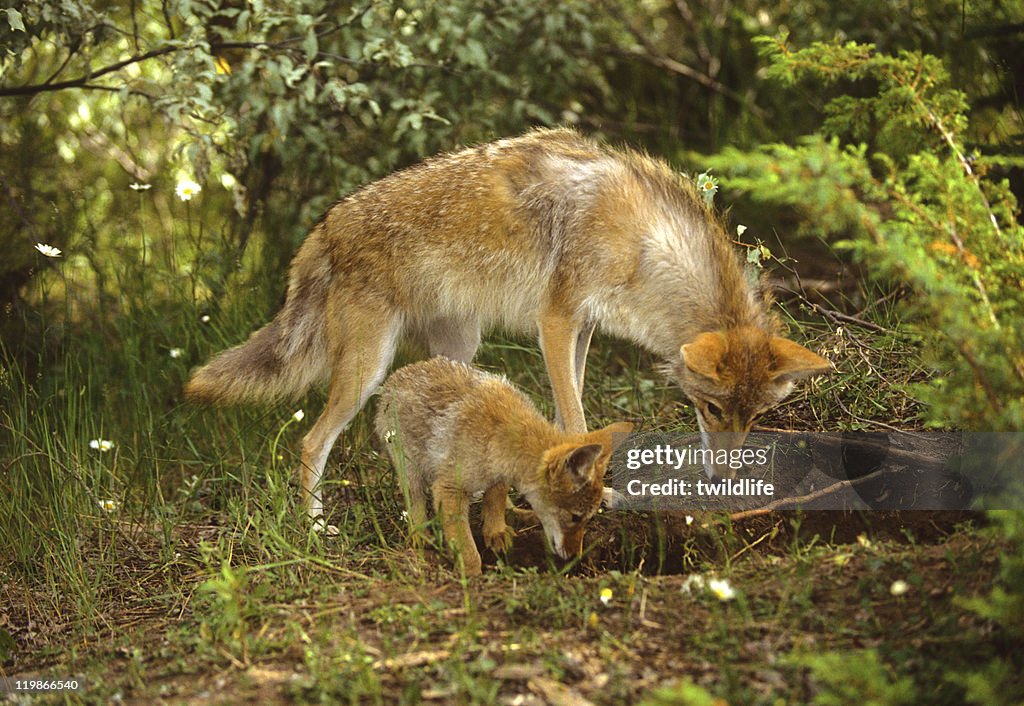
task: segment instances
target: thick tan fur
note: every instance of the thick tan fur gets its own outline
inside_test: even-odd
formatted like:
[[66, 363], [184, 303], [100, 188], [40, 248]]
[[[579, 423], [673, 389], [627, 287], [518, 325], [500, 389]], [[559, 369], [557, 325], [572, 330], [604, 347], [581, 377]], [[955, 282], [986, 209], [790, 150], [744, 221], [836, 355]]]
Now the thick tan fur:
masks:
[[427, 498], [432, 494], [436, 514], [441, 518], [444, 536], [459, 554], [466, 575], [480, 574], [480, 558], [469, 529], [469, 504], [473, 495], [483, 493], [483, 534], [486, 547], [501, 553], [507, 549], [511, 538], [504, 519], [509, 486], [524, 496], [540, 519], [554, 551], [565, 559], [581, 552], [586, 523], [598, 509], [604, 496], [603, 476], [616, 441], [620, 443], [633, 428], [629, 423], [615, 423], [601, 430], [583, 434], [566, 433], [545, 420], [527, 398], [502, 378], [441, 357], [401, 368], [383, 384], [375, 427], [399, 472], [408, 500], [410, 522], [415, 532], [421, 532], [427, 520]]
[[[744, 436], [755, 411], [780, 401], [799, 377], [826, 371], [829, 363], [807, 351], [791, 360], [792, 349], [775, 345], [777, 324], [762, 296], [748, 279], [724, 229], [689, 182], [660, 161], [631, 151], [612, 149], [569, 130], [542, 130], [436, 157], [373, 183], [338, 202], [314, 228], [293, 262], [286, 304], [278, 316], [241, 346], [225, 352], [197, 371], [185, 390], [190, 398], [233, 402], [299, 393], [318, 379], [330, 379], [328, 405], [303, 442], [302, 484], [311, 516], [322, 514], [319, 481], [333, 442], [385, 376], [401, 338], [425, 340], [433, 354], [470, 362], [484, 332], [497, 327], [538, 336], [551, 383], [559, 422], [570, 432], [587, 430], [581, 400], [586, 354], [595, 327], [643, 346], [661, 356], [695, 406], [703, 430], [727, 429]], [[684, 358], [684, 349], [706, 334], [722, 335], [721, 346], [697, 346]], [[716, 379], [700, 373], [720, 364], [739, 368]], [[707, 412], [722, 408], [722, 419]]]

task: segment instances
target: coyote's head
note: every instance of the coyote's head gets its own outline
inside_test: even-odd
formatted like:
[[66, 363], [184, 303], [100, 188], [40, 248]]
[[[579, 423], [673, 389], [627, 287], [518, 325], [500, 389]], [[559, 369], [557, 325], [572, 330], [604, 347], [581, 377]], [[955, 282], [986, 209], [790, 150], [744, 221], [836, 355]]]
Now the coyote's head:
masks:
[[537, 488], [526, 496], [542, 525], [554, 552], [562, 558], [568, 558], [581, 553], [586, 524], [597, 511], [611, 489], [604, 489], [603, 480], [608, 462], [614, 450], [632, 430], [632, 424], [620, 422], [587, 434], [575, 435], [574, 439], [550, 448], [543, 454], [539, 476], [541, 481]]
[[[742, 447], [747, 435], [758, 416], [781, 402], [792, 390], [796, 380], [828, 372], [833, 368], [830, 362], [794, 342], [757, 327], [739, 327], [732, 329], [702, 333], [680, 348], [680, 359], [673, 372], [680, 386], [694, 404], [703, 441], [708, 449], [731, 451]], [[709, 477], [732, 478], [737, 472], [726, 463], [705, 461], [705, 469]]]

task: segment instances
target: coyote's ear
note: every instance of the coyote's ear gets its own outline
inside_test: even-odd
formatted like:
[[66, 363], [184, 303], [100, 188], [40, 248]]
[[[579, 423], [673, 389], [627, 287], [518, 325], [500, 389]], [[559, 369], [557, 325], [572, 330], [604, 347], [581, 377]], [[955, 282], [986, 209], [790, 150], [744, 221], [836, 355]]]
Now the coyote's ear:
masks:
[[702, 333], [689, 343], [682, 346], [680, 352], [684, 363], [689, 370], [697, 374], [716, 381], [720, 379], [718, 371], [720, 363], [726, 351], [726, 340], [723, 334], [717, 331]]
[[826, 359], [814, 353], [797, 343], [781, 337], [772, 337], [770, 344], [772, 352], [775, 358], [775, 364], [772, 374], [772, 379], [778, 381], [791, 381], [826, 373], [832, 370], [832, 364]]
[[575, 488], [579, 488], [588, 483], [595, 477], [594, 464], [605, 449], [601, 444], [587, 444], [574, 449], [565, 457], [565, 469]]
[[629, 434], [633, 431], [634, 425], [629, 422], [615, 422], [607, 426], [602, 429], [592, 433], [592, 435], [600, 435], [602, 441], [606, 441], [611, 452], [614, 452], [626, 439]]

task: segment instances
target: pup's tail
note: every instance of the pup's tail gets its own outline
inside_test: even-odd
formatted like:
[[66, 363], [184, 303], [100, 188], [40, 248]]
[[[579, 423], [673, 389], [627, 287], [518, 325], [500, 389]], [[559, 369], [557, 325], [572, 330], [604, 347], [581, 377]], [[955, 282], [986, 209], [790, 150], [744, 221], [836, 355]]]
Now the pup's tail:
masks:
[[326, 333], [326, 304], [330, 278], [327, 266], [323, 263], [312, 263], [300, 252], [292, 269], [285, 304], [270, 323], [253, 333], [246, 342], [220, 353], [204, 366], [195, 371], [185, 387], [185, 396], [192, 401], [211, 403], [259, 402], [298, 397], [313, 384], [325, 378], [328, 372]]

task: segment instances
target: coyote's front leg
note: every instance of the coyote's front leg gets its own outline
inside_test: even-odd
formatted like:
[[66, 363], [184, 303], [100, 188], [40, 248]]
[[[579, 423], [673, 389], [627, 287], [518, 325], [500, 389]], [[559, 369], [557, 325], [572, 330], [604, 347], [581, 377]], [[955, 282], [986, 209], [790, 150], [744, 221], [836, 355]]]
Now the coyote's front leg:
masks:
[[586, 433], [587, 429], [576, 368], [577, 360], [576, 350], [584, 324], [571, 317], [553, 310], [548, 310], [541, 315], [538, 323], [540, 336], [539, 341], [551, 384], [556, 408], [556, 419], [565, 431], [572, 433]]

